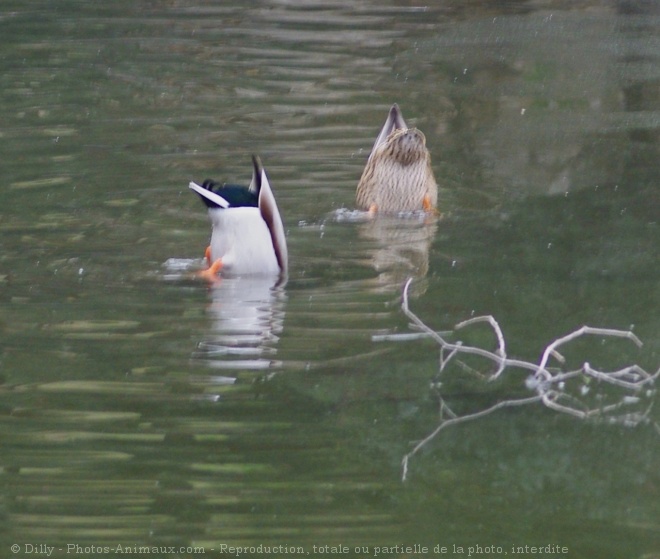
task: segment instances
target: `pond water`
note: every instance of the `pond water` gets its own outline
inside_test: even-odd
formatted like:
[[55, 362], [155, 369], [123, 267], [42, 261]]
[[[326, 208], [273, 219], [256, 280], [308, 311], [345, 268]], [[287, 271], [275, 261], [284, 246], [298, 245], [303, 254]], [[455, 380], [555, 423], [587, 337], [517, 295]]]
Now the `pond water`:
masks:
[[[311, 556], [372, 556], [395, 557], [539, 556], [523, 546], [546, 546], [544, 557], [657, 559], [660, 555], [660, 414], [657, 404], [638, 428], [583, 421], [536, 404], [508, 409], [447, 429], [411, 459], [405, 483], [400, 460], [438, 424], [438, 346], [430, 340], [389, 336], [414, 332], [401, 308], [402, 285], [411, 276], [410, 306], [433, 330], [447, 330], [473, 315], [493, 315], [502, 327], [510, 356], [536, 362], [549, 342], [584, 325], [634, 330], [645, 346], [608, 338], [573, 342], [566, 358], [610, 370], [635, 363], [653, 372], [659, 363], [658, 148], [660, 141], [660, 12], [654, 2], [444, 2], [423, 7], [407, 2], [268, 1], [242, 2], [5, 0], [0, 8], [0, 442], [0, 557], [95, 555], [140, 554], [139, 546], [172, 547], [151, 552], [161, 557], [236, 556], [226, 546], [251, 546], [245, 557], [286, 557], [301, 549]], [[225, 279], [212, 287], [190, 278], [189, 267], [198, 266], [211, 231], [205, 209], [187, 187], [189, 180], [249, 181], [252, 152], [261, 155], [286, 225], [291, 270], [284, 286], [253, 279]], [[425, 132], [440, 189], [440, 218], [353, 220], [355, 188], [370, 149], [392, 102], [399, 103], [408, 122]], [[459, 367], [443, 383], [444, 399], [463, 414], [527, 393], [520, 371], [491, 384]], [[494, 350], [493, 336], [475, 326], [465, 341]], [[645, 406], [659, 398], [649, 391]]]

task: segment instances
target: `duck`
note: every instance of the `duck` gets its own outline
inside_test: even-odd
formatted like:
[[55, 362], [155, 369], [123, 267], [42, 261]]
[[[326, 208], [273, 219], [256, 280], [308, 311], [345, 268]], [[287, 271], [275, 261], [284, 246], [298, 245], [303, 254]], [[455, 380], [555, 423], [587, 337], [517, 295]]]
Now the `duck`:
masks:
[[359, 209], [366, 210], [371, 214], [378, 212], [393, 213], [422, 211], [436, 213], [438, 189], [431, 165], [431, 157], [426, 145], [425, 135], [419, 129], [408, 127], [396, 102], [391, 108], [387, 118], [374, 144], [356, 190], [356, 203]]
[[189, 188], [199, 195], [207, 208], [212, 227], [210, 244], [206, 250], [205, 255], [209, 268], [201, 272], [200, 276], [209, 280], [216, 280], [218, 276], [269, 275], [286, 276], [288, 268], [288, 252], [283, 223], [265, 170], [259, 157], [253, 156], [252, 178], [249, 186], [221, 184], [208, 178], [200, 186], [194, 182], [189, 182]]

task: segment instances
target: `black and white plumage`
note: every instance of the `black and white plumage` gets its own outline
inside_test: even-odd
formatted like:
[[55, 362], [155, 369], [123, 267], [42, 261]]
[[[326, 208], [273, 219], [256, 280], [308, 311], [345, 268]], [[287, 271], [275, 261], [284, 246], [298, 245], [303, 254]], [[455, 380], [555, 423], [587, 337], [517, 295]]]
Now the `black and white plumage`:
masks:
[[213, 272], [221, 271], [223, 275], [286, 275], [288, 267], [288, 253], [282, 220], [265, 171], [258, 157], [253, 156], [253, 170], [252, 179], [248, 187], [235, 185], [221, 185], [209, 180], [200, 185], [190, 181], [189, 187], [199, 195], [207, 207], [212, 226], [211, 242], [207, 254]]

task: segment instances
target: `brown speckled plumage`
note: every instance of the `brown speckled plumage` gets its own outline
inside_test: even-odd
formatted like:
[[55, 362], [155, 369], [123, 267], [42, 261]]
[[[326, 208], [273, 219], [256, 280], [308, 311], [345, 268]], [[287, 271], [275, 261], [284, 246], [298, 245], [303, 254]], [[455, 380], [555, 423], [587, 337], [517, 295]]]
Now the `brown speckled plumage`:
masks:
[[396, 103], [390, 111], [388, 118], [379, 135], [373, 148], [357, 188], [356, 197], [357, 206], [361, 209], [368, 209], [391, 213], [435, 208], [437, 201], [437, 186], [431, 166], [431, 158], [426, 146], [424, 133], [415, 128], [408, 128]]

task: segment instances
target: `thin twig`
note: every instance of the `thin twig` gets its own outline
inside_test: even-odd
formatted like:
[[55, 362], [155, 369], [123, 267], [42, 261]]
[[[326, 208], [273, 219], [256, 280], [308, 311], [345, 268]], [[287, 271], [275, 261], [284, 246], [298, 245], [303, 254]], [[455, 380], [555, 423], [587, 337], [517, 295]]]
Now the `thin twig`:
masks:
[[[434, 340], [440, 346], [439, 373], [443, 373], [449, 363], [460, 354], [475, 355], [494, 362], [498, 367], [493, 374], [483, 375], [460, 361], [456, 363], [490, 382], [497, 379], [508, 369], [520, 369], [532, 372], [525, 380], [525, 386], [537, 394], [531, 397], [501, 401], [487, 409], [464, 415], [456, 415], [438, 392], [440, 403], [440, 422], [433, 431], [420, 441], [402, 458], [403, 480], [407, 479], [410, 459], [447, 427], [483, 417], [503, 408], [540, 402], [550, 409], [581, 419], [607, 417], [610, 421], [634, 427], [647, 419], [654, 402], [651, 402], [643, 412], [633, 412], [618, 416], [614, 413], [623, 408], [641, 404], [640, 390], [646, 387], [646, 397], [656, 393], [650, 388], [660, 376], [660, 369], [652, 374], [635, 364], [613, 371], [598, 371], [586, 361], [580, 368], [568, 371], [548, 367], [550, 357], [563, 366], [566, 360], [558, 348], [580, 337], [587, 335], [623, 338], [631, 341], [638, 347], [642, 347], [642, 341], [630, 331], [584, 326], [550, 343], [544, 350], [538, 364], [507, 357], [504, 334], [493, 316], [479, 316], [460, 322], [454, 327], [454, 331], [482, 322], [488, 323], [496, 336], [498, 347], [493, 351], [466, 345], [462, 342], [450, 343], [439, 333], [430, 328], [414, 313], [410, 310], [408, 293], [412, 277], [404, 285], [402, 296], [402, 310], [411, 322], [411, 326]], [[624, 391], [618, 400], [606, 404], [602, 394], [595, 397], [601, 404], [593, 408], [579, 397], [566, 392], [566, 381], [582, 377], [581, 397], [586, 395], [592, 390], [587, 383], [592, 378]], [[653, 427], [660, 433], [660, 426], [654, 422]], [[439, 390], [442, 385], [438, 382], [433, 385]]]

